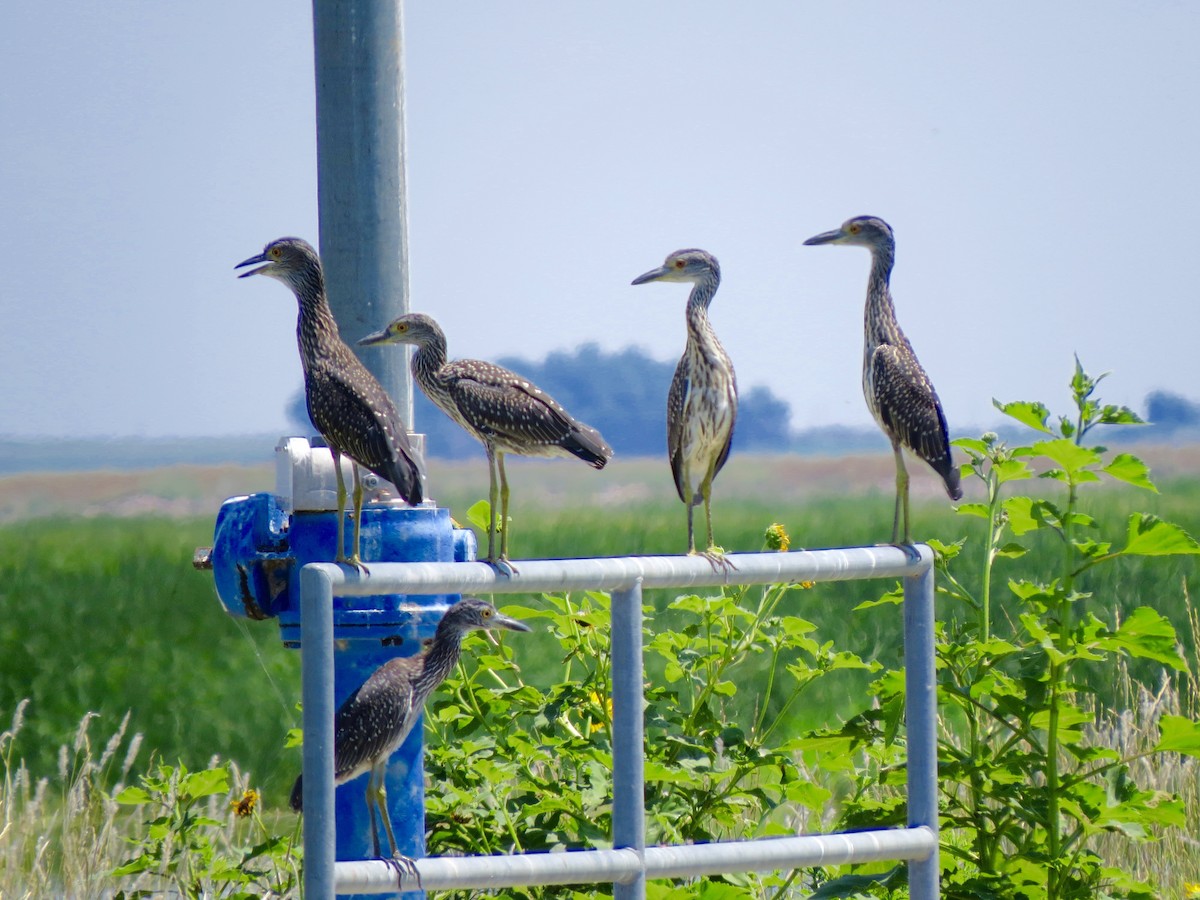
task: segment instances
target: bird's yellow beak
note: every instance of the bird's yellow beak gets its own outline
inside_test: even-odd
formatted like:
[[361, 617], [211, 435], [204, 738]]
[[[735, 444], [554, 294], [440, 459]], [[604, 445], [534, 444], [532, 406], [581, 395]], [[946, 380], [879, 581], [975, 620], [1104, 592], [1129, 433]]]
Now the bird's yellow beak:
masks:
[[804, 245], [818, 245], [842, 242], [847, 236], [843, 229], [839, 228], [834, 230], [825, 232], [814, 236], [804, 241]]
[[271, 266], [270, 261], [264, 252], [243, 261], [235, 266], [235, 270], [250, 265], [262, 263], [267, 263], [258, 268], [250, 271], [238, 274], [240, 278], [248, 277], [254, 275], [265, 273]]
[[393, 335], [387, 327], [381, 330], [367, 335], [357, 341], [357, 344], [361, 346], [369, 346], [390, 343], [395, 343]]
[[664, 265], [643, 274], [634, 279], [631, 283], [633, 285], [638, 285], [654, 281], [662, 280], [673, 274], [673, 270]]

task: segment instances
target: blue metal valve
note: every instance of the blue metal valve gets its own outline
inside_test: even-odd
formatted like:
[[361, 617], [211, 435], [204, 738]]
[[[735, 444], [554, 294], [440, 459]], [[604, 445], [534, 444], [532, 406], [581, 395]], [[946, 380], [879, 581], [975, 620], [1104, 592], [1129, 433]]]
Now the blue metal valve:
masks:
[[[300, 647], [299, 571], [307, 563], [332, 561], [336, 542], [336, 481], [330, 451], [298, 438], [285, 438], [276, 449], [276, 492], [229, 498], [218, 513], [210, 559], [218, 596], [229, 614], [256, 619], [277, 618], [285, 647]], [[334, 600], [335, 702], [339, 705], [379, 667], [390, 658], [419, 653], [447, 608], [459, 599], [459, 595], [387, 595]], [[364, 562], [472, 561], [477, 553], [474, 533], [454, 527], [447, 509], [437, 508], [431, 500], [416, 509], [389, 498], [388, 483], [368, 474], [361, 528], [361, 551]], [[390, 761], [385, 782], [387, 802], [401, 852], [414, 857], [424, 854], [424, 807], [421, 727], [417, 727]], [[373, 849], [365, 798], [366, 774], [338, 788], [336, 798], [337, 860], [368, 859]], [[346, 481], [350, 484], [349, 462], [344, 460]]]

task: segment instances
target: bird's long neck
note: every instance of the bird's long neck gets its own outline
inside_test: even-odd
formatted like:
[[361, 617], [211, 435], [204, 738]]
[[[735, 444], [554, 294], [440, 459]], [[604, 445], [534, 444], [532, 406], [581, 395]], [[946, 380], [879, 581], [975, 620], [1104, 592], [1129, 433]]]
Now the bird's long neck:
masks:
[[411, 370], [414, 378], [427, 394], [443, 393], [445, 389], [442, 383], [441, 372], [447, 361], [447, 344], [444, 335], [437, 333], [417, 346], [411, 361]]
[[864, 320], [865, 340], [868, 348], [872, 349], [880, 344], [897, 342], [898, 327], [890, 289], [890, 276], [894, 263], [894, 245], [888, 244], [872, 248], [872, 264], [869, 276]]
[[709, 321], [708, 309], [714, 297], [720, 282], [720, 272], [709, 271], [701, 280], [697, 281], [690, 294], [686, 310], [688, 342], [707, 355], [714, 352], [724, 352]]
[[298, 301], [299, 311], [297, 326], [297, 337], [300, 345], [302, 362], [307, 366], [309, 362], [331, 357], [343, 346], [338, 327], [328, 303], [322, 272], [318, 267], [306, 271], [291, 285]]
[[462, 630], [456, 627], [447, 626], [444, 619], [436, 631], [432, 644], [426, 653], [425, 664], [418, 679], [415, 692], [420, 696], [430, 691], [444, 680], [454, 668], [461, 654]]

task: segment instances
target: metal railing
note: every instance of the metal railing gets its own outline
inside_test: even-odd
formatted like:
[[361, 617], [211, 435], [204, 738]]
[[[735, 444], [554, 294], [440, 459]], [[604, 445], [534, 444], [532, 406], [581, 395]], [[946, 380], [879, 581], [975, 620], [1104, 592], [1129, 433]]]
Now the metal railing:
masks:
[[[334, 862], [333, 718], [333, 597], [390, 594], [428, 595], [446, 593], [534, 593], [586, 590], [611, 591], [613, 695], [613, 849], [494, 856], [423, 858], [416, 863], [424, 889], [497, 888], [520, 885], [613, 882], [616, 898], [645, 898], [645, 880], [871, 861], [908, 860], [912, 900], [935, 900], [938, 896], [936, 706], [933, 556], [928, 546], [911, 548], [883, 547], [730, 555], [737, 570], [719, 573], [700, 557], [645, 557], [520, 561], [520, 574], [510, 578], [481, 563], [373, 563], [367, 576], [326, 563], [306, 565], [301, 572], [301, 609], [305, 800], [304, 832], [306, 897], [330, 897], [337, 893], [385, 893], [397, 891], [397, 871], [385, 861]], [[645, 848], [642, 629], [642, 589], [653, 588], [834, 581], [898, 577], [904, 579], [908, 828]]]

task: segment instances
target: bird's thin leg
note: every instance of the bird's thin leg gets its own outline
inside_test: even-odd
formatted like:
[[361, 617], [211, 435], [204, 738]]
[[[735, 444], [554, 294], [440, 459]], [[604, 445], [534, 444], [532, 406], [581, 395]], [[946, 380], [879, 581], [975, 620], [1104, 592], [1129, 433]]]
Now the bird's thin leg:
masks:
[[714, 540], [711, 519], [711, 490], [712, 478], [711, 473], [703, 483], [701, 489], [704, 502], [708, 543], [707, 548], [702, 555], [709, 561], [715, 571], [725, 571], [736, 570], [736, 566], [726, 558], [723, 551], [717, 549]]
[[508, 560], [509, 508], [509, 486], [507, 480], [503, 453], [497, 452], [497, 466], [499, 474], [500, 490], [500, 503], [501, 507], [499, 525], [501, 540], [500, 555], [496, 564], [500, 571], [510, 576], [518, 573], [518, 569]]
[[498, 485], [497, 481], [495, 452], [490, 444], [486, 448], [489, 465], [489, 521], [487, 562], [494, 563], [496, 559], [495, 552], [495, 537], [497, 522]]
[[910, 544], [909, 515], [909, 478], [904, 461], [902, 449], [898, 441], [893, 441], [893, 446], [896, 464], [896, 495], [891, 543], [896, 544], [901, 512], [903, 512], [903, 544]]
[[[389, 864], [393, 866], [398, 876], [397, 886], [403, 889], [405, 876], [416, 881], [418, 888], [422, 888], [420, 874], [413, 859], [400, 852], [394, 833], [390, 817], [390, 811], [387, 804], [386, 779], [387, 758], [383, 757], [372, 769], [372, 778], [375, 782], [374, 794], [390, 849]], [[376, 838], [376, 858], [380, 856]]]
[[340, 463], [341, 459], [341, 453], [331, 445], [330, 449], [334, 465], [337, 487], [336, 549], [335, 562], [340, 563], [348, 561], [344, 551], [344, 520], [346, 499], [347, 495]]
[[509, 508], [509, 486], [507, 480], [503, 453], [497, 452], [497, 462], [500, 481], [501, 513], [499, 525], [501, 532], [501, 545], [500, 558], [508, 560]]
[[362, 563], [360, 553], [360, 539], [361, 519], [364, 493], [360, 469], [357, 463], [352, 462], [353, 482], [353, 502], [354, 508], [353, 531], [353, 550], [347, 562], [364, 573], [368, 573], [368, 568]]
[[[499, 572], [510, 576], [518, 572], [507, 560], [507, 526], [502, 524], [507, 518], [508, 489], [502, 453], [496, 451], [490, 443], [486, 447], [489, 464], [489, 509], [488, 554], [485, 561]], [[500, 553], [498, 557], [495, 551], [495, 541], [496, 533], [502, 526]]]
[[687, 505], [687, 519], [688, 541], [688, 554], [692, 555], [696, 554], [694, 534], [694, 504], [689, 502]]
[[381, 858], [378, 834], [378, 825], [376, 815], [377, 796], [375, 791], [376, 767], [370, 770], [366, 792], [366, 801], [369, 813], [372, 845], [373, 849], [373, 858]]

